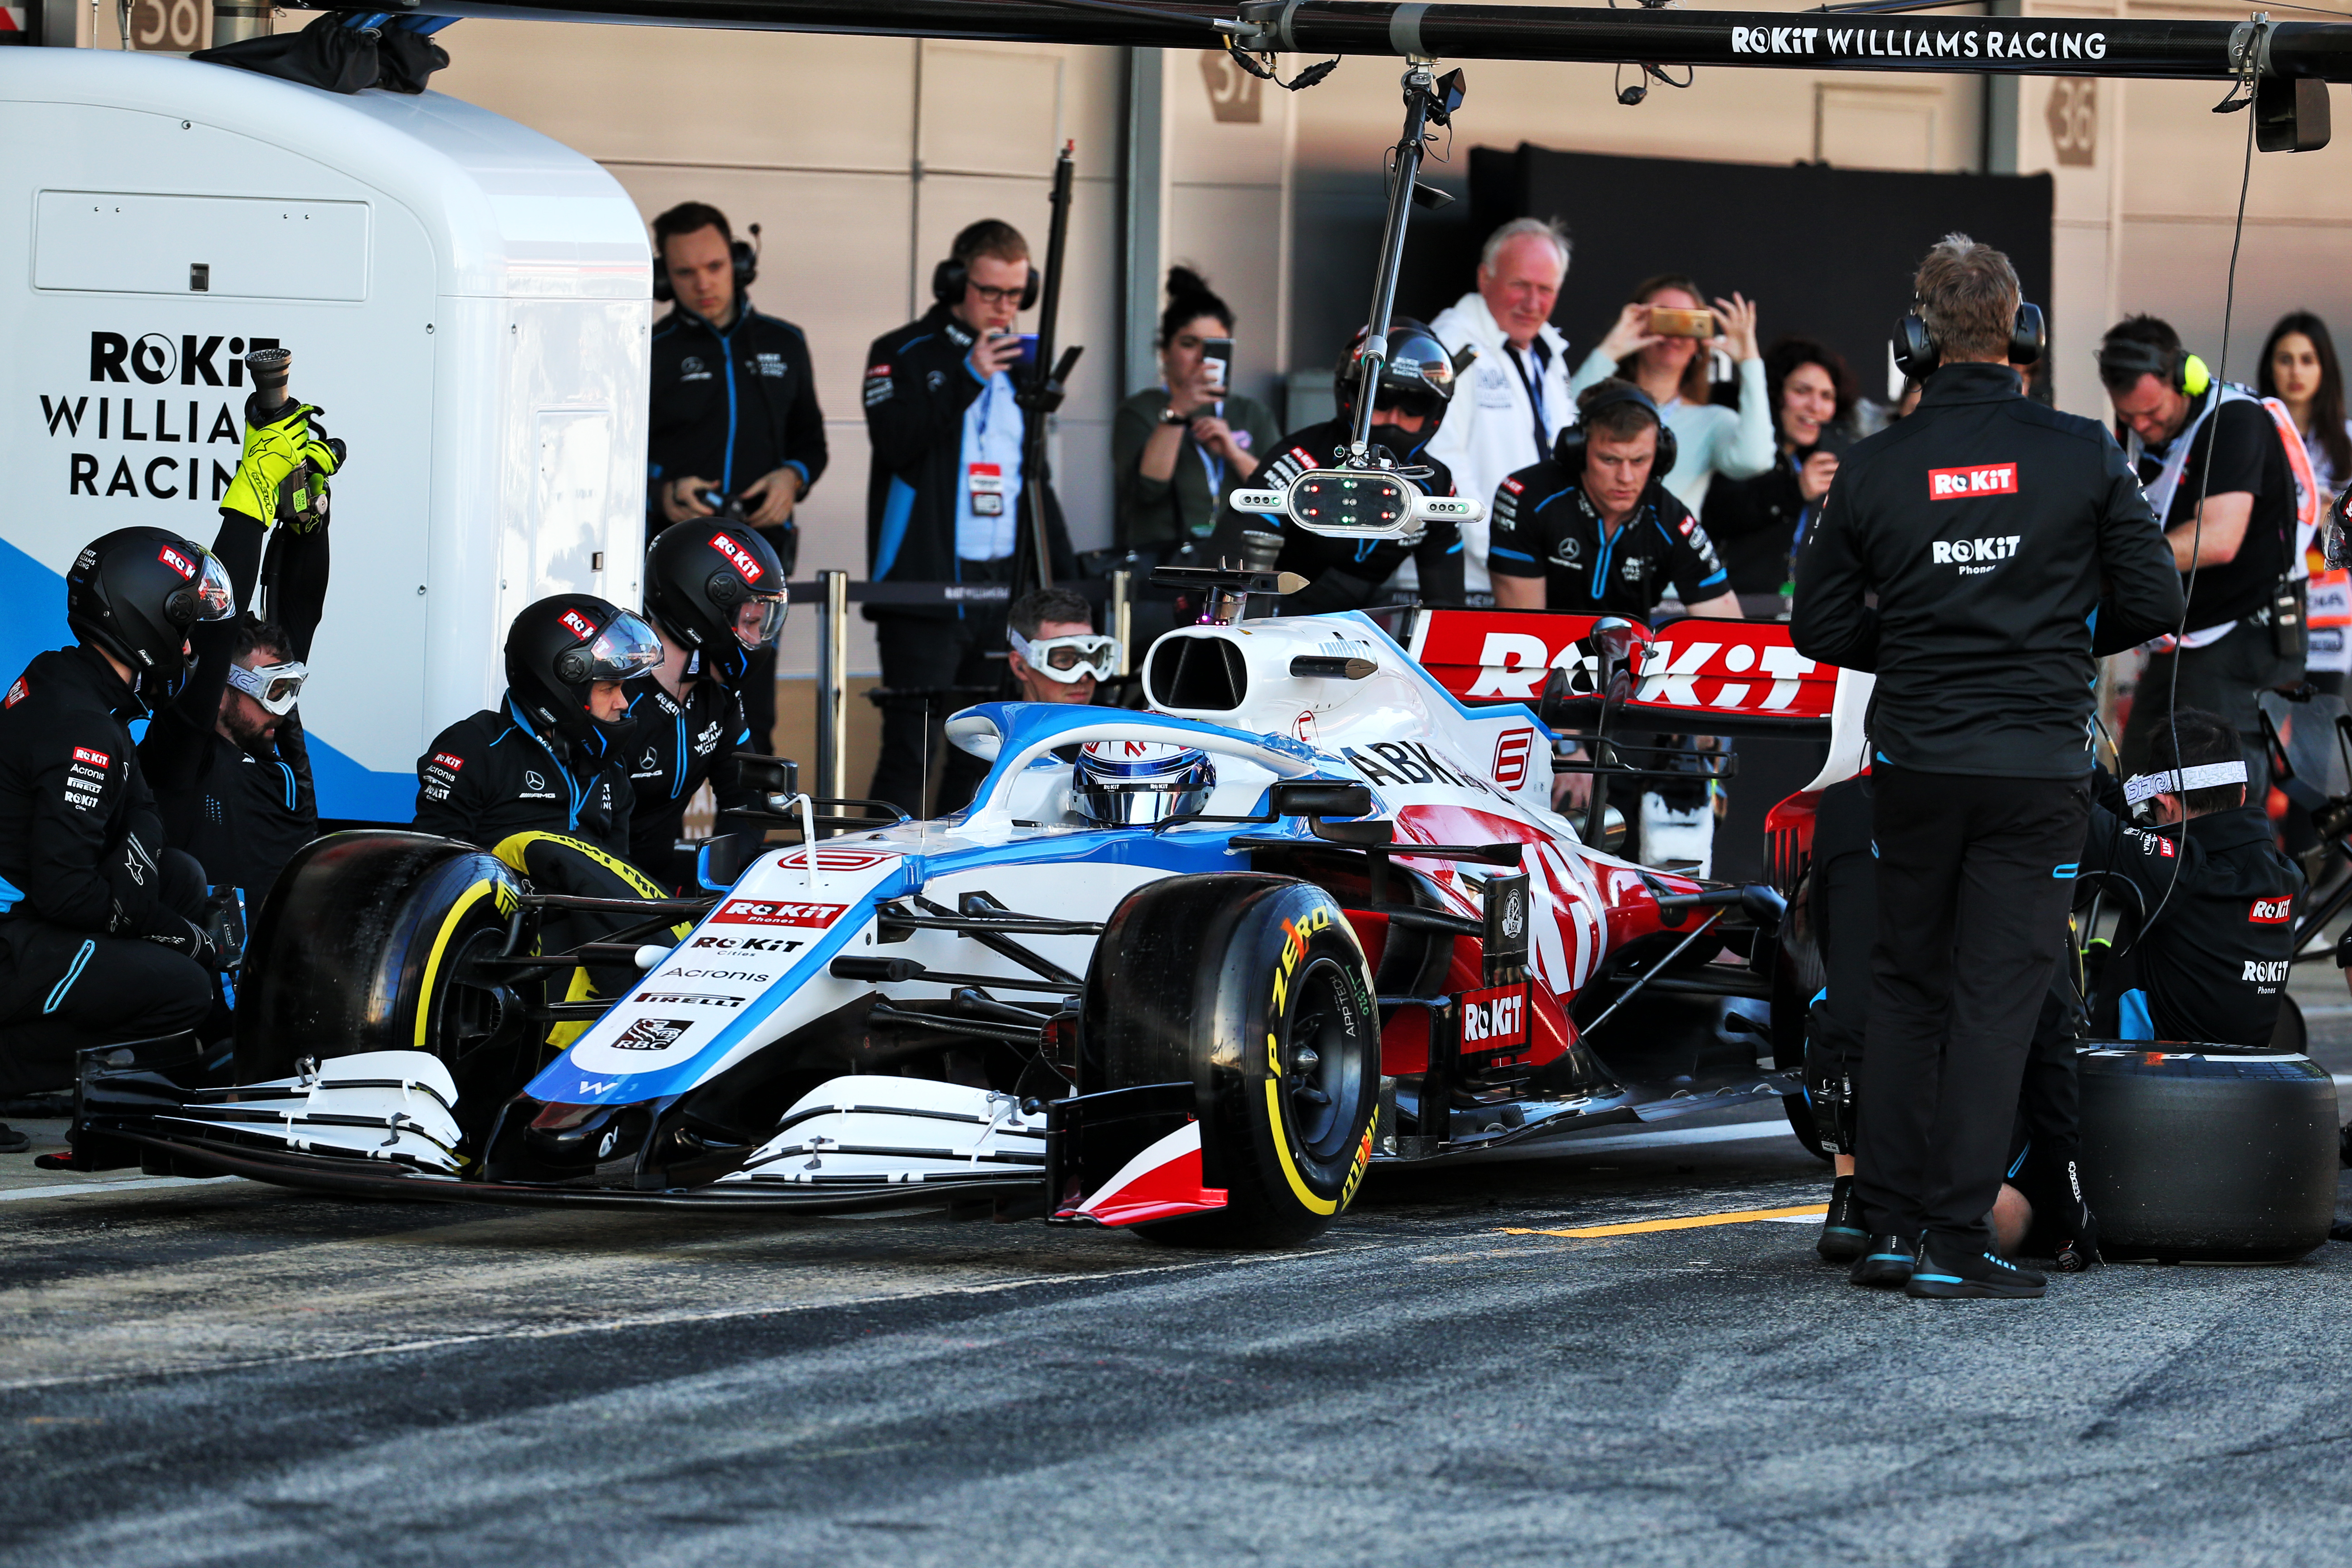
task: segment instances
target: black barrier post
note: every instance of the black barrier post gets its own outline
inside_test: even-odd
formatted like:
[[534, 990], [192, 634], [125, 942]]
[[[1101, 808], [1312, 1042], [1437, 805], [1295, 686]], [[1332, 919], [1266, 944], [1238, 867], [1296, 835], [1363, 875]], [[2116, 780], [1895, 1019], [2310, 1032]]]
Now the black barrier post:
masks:
[[835, 570], [819, 573], [819, 612], [815, 712], [817, 794], [831, 799], [845, 798], [846, 757], [845, 700], [848, 573]]

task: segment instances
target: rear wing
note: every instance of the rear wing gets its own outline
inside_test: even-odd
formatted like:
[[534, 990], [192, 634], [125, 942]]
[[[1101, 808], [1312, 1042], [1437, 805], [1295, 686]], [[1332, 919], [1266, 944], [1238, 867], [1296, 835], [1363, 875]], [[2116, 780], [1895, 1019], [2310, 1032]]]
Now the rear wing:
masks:
[[[1828, 737], [1840, 670], [1799, 655], [1785, 623], [1681, 617], [1643, 634], [1634, 691], [1621, 711], [1625, 718], [1657, 719], [1661, 730], [1699, 733]], [[1599, 617], [1565, 612], [1421, 607], [1412, 611], [1402, 642], [1412, 658], [1445, 689], [1465, 704], [1542, 701], [1546, 721], [1579, 721], [1600, 714], [1599, 658], [1584, 643]]]

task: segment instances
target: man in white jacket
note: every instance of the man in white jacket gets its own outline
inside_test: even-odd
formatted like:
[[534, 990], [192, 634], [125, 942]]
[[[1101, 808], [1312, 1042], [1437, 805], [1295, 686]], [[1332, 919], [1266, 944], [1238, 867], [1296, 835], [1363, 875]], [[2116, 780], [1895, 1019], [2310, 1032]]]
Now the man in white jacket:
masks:
[[[1457, 495], [1475, 498], [1490, 510], [1495, 490], [1506, 478], [1548, 456], [1559, 428], [1575, 421], [1565, 339], [1549, 321], [1571, 257], [1569, 238], [1558, 222], [1525, 217], [1502, 225], [1486, 240], [1474, 292], [1467, 293], [1432, 321], [1433, 331], [1450, 352], [1475, 344], [1479, 357], [1466, 371], [1427, 453], [1453, 472]], [[1483, 521], [1461, 525], [1465, 549], [1465, 587], [1475, 595], [1492, 593], [1486, 563], [1488, 524]], [[1410, 563], [1397, 574], [1396, 586], [1413, 585]]]

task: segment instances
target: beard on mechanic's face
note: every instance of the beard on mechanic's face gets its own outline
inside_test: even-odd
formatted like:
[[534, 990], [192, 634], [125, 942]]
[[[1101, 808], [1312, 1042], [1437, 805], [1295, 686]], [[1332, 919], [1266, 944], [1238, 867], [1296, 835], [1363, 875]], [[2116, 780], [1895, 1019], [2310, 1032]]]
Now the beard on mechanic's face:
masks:
[[283, 721], [281, 717], [270, 714], [247, 695], [231, 690], [227, 693], [221, 718], [234, 742], [251, 754], [265, 754], [273, 748], [276, 735]]

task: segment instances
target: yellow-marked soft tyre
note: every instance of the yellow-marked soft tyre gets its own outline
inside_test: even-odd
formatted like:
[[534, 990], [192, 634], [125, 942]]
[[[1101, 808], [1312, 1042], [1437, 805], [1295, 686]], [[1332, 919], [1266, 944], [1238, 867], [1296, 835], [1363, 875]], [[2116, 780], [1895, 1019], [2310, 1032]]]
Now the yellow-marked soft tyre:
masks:
[[468, 961], [497, 952], [521, 885], [511, 868], [476, 847], [429, 835], [384, 830], [339, 833], [313, 840], [289, 861], [255, 919], [236, 1009], [237, 1081], [253, 1082], [291, 1075], [301, 1058], [326, 1058], [378, 1050], [426, 1050], [448, 1064], [459, 1092], [460, 1126], [482, 1128], [536, 1062], [536, 1052], [511, 994], [468, 982]]
[[1225, 1209], [1138, 1228], [1152, 1239], [1191, 1246], [1279, 1247], [1302, 1243], [1324, 1230], [1351, 1201], [1370, 1163], [1379, 1098], [1379, 1016], [1369, 964], [1342, 910], [1328, 893], [1309, 883], [1263, 875], [1222, 874], [1171, 878], [1137, 889], [1113, 912], [1091, 963], [1085, 1005], [1086, 1089], [1187, 1081], [1194, 1083], [1202, 1132], [1204, 1184], [1227, 1190]]

